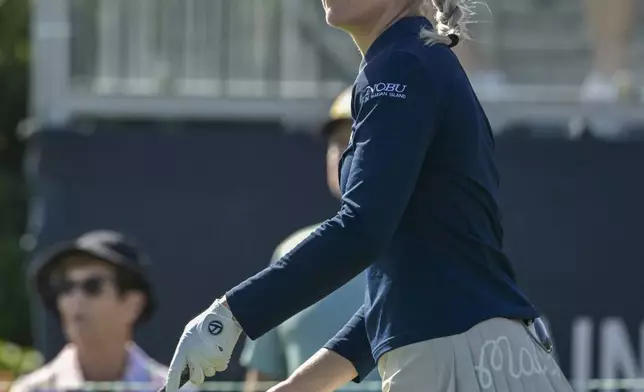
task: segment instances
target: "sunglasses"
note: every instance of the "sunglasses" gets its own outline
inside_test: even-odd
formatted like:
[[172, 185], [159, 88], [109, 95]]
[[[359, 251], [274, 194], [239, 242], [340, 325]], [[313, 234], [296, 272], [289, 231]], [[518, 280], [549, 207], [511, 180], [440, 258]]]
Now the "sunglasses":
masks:
[[73, 280], [64, 278], [57, 282], [52, 282], [52, 291], [57, 296], [71, 294], [74, 290], [79, 289], [84, 294], [89, 297], [96, 297], [102, 294], [104, 288], [107, 283], [112, 281], [113, 279], [103, 276], [92, 276], [94, 277], [89, 277], [83, 280]]

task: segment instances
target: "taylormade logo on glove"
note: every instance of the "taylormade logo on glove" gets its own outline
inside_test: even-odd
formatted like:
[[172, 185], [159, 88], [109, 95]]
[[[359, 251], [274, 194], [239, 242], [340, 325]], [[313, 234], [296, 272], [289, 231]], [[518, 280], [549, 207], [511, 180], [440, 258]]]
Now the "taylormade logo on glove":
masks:
[[176, 392], [180, 386], [181, 373], [187, 366], [190, 372], [190, 381], [196, 385], [203, 384], [205, 377], [213, 377], [216, 372], [224, 371], [228, 365], [234, 348], [242, 331], [241, 327], [233, 318], [231, 311], [221, 304], [221, 300], [217, 300], [205, 311], [196, 317], [187, 324], [176, 348], [169, 370], [166, 382], [166, 392]]

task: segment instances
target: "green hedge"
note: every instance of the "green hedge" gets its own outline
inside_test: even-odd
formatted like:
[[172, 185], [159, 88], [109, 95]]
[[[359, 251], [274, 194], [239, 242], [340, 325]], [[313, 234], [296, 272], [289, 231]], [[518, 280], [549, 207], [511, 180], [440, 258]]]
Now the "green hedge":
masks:
[[0, 339], [0, 371], [10, 372], [13, 377], [17, 377], [24, 374], [32, 372], [44, 364], [44, 359], [41, 353], [31, 348], [22, 347], [10, 342], [5, 342]]

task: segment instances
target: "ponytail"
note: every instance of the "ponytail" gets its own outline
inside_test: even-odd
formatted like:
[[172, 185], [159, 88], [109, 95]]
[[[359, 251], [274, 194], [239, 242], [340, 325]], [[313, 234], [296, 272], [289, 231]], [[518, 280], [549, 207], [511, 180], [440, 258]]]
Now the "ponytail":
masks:
[[421, 13], [429, 19], [434, 19], [436, 27], [432, 30], [425, 28], [421, 30], [420, 36], [428, 46], [437, 43], [447, 45], [451, 47], [456, 46], [461, 38], [469, 38], [467, 26], [470, 22], [470, 18], [474, 13], [472, 9], [473, 5], [471, 0], [422, 0]]

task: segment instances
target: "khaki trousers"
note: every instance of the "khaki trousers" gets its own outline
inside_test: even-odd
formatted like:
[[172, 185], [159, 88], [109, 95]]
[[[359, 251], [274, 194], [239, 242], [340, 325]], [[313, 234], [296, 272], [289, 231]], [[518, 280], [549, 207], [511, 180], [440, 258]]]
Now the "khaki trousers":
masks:
[[382, 392], [572, 392], [573, 390], [553, 358], [537, 341], [533, 327], [518, 321], [500, 318], [494, 318], [478, 324], [462, 334], [425, 341], [398, 348], [383, 355], [378, 362], [378, 370], [382, 379]]

